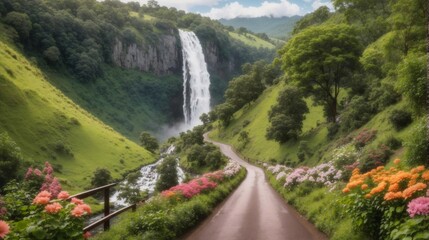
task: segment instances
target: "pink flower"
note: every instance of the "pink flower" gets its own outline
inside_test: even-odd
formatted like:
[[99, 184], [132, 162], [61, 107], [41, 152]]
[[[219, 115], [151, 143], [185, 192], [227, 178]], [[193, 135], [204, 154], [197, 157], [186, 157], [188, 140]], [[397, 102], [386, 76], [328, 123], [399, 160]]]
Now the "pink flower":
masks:
[[409, 213], [410, 217], [414, 217], [416, 215], [429, 215], [429, 197], [418, 197], [420, 198], [413, 199], [408, 205], [407, 212]]
[[57, 202], [51, 204], [49, 204], [45, 206], [45, 211], [48, 213], [53, 214], [57, 213], [62, 209], [62, 205]]
[[53, 169], [50, 163], [49, 162], [45, 162], [45, 168], [43, 170], [44, 173], [48, 175], [51, 175], [53, 173]]
[[33, 173], [33, 169], [31, 167], [29, 168], [28, 169], [25, 175], [25, 179], [26, 179], [30, 178]]
[[33, 172], [35, 175], [40, 177], [41, 175], [42, 177], [42, 172], [38, 169], [36, 168]]
[[49, 186], [49, 192], [51, 192], [54, 197], [56, 197], [62, 189], [62, 188], [57, 178], [54, 178]]
[[80, 199], [76, 198], [72, 198], [71, 201], [73, 203], [78, 205], [83, 204], [84, 204], [84, 201]]
[[65, 200], [69, 198], [70, 197], [69, 193], [65, 191], [61, 191], [58, 195], [58, 199]]
[[33, 204], [45, 205], [45, 204], [49, 203], [50, 200], [52, 195], [47, 191], [41, 191], [35, 198], [33, 201]]
[[8, 223], [4, 221], [0, 220], [0, 238], [3, 238], [1, 239], [5, 238], [5, 236], [9, 233], [10, 229]]

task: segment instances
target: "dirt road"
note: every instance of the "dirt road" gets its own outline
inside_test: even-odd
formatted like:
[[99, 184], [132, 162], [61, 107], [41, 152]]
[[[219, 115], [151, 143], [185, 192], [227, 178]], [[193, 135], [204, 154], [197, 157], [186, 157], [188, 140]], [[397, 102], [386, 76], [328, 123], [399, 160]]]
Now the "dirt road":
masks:
[[237, 161], [248, 170], [247, 177], [231, 196], [219, 207], [213, 212], [214, 213], [185, 239], [189, 240], [295, 240], [328, 239], [324, 235], [287, 205], [277, 192], [275, 192], [266, 180], [262, 169], [249, 164], [236, 155], [229, 145], [213, 142], [220, 147], [222, 152], [230, 158]]

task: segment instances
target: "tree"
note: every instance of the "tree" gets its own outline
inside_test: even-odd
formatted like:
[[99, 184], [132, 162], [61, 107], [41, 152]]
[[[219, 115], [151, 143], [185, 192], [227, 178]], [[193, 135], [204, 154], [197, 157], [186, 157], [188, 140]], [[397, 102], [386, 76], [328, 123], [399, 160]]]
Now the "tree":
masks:
[[29, 17], [26, 13], [21, 13], [13, 11], [7, 14], [4, 21], [8, 24], [15, 28], [21, 39], [24, 40], [28, 39], [30, 31], [31, 31], [32, 27], [32, 23]]
[[17, 145], [9, 136], [7, 133], [0, 133], [0, 188], [4, 185], [9, 181], [17, 177], [17, 173], [22, 161], [22, 157], [20, 148]]
[[292, 34], [296, 34], [306, 28], [313, 25], [320, 24], [326, 21], [332, 14], [327, 6], [323, 6], [321, 7], [320, 7], [315, 11], [311, 13], [307, 14], [296, 23], [294, 28]]
[[156, 138], [151, 135], [150, 133], [146, 132], [142, 132], [140, 135], [140, 141], [141, 145], [149, 151], [153, 153], [159, 148], [159, 144]]
[[355, 31], [349, 26], [341, 24], [339, 25], [313, 26], [304, 30], [293, 37], [280, 51], [282, 64], [283, 69], [291, 80], [296, 82], [307, 90], [312, 93], [317, 102], [323, 102], [325, 107], [325, 112], [330, 122], [336, 122], [337, 114], [338, 97], [340, 92], [340, 88], [346, 86], [347, 81], [353, 71], [357, 69], [359, 65], [358, 58], [360, 55], [361, 49]]
[[303, 123], [302, 123], [305, 118], [304, 114], [309, 112], [308, 108], [305, 102], [302, 98], [302, 93], [295, 87], [289, 87], [282, 91], [277, 100], [277, 104], [273, 106], [269, 113], [269, 117], [270, 125], [267, 129], [266, 138], [270, 140], [272, 139], [281, 143], [285, 142], [291, 139], [297, 139], [301, 131]]
[[227, 102], [226, 102], [215, 107], [215, 111], [218, 119], [221, 121], [224, 126], [228, 126], [231, 119], [236, 110], [235, 109], [233, 105]]
[[43, 55], [47, 62], [53, 64], [58, 62], [60, 58], [60, 53], [59, 49], [55, 46], [51, 46], [43, 52]]
[[157, 182], [156, 183], [155, 190], [159, 192], [166, 190], [178, 184], [177, 164], [176, 159], [176, 158], [172, 156], [167, 156], [163, 161], [157, 168], [157, 170], [160, 176]]
[[91, 181], [91, 186], [94, 187], [98, 187], [106, 185], [112, 182], [113, 179], [109, 170], [105, 168], [97, 168], [94, 172]]

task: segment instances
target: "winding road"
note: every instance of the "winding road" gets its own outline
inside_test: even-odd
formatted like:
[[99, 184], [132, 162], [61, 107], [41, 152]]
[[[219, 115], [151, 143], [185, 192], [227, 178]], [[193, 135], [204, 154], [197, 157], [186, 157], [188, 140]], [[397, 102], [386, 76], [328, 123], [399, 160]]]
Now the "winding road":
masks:
[[196, 229], [185, 238], [188, 240], [293, 240], [324, 240], [328, 238], [320, 232], [310, 223], [298, 214], [293, 208], [286, 204], [279, 194], [272, 188], [266, 180], [263, 170], [244, 161], [235, 153], [229, 145], [211, 141], [205, 136], [205, 140], [213, 143], [219, 146], [223, 154], [232, 159], [237, 161], [247, 169], [247, 177], [228, 199], [223, 203]]

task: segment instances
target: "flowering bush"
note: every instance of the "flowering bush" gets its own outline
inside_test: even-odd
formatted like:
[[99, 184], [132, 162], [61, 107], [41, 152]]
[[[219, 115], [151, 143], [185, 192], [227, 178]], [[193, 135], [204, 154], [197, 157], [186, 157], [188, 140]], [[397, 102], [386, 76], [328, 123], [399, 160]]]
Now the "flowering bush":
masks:
[[[87, 215], [91, 213], [91, 208], [80, 199], [72, 198], [70, 202], [68, 201], [69, 195], [67, 192], [61, 192], [57, 194], [57, 199], [49, 192], [45, 190], [37, 194], [32, 203], [28, 208], [31, 210], [29, 215], [21, 220], [11, 222], [10, 233], [3, 237], [6, 239], [81, 239], [85, 237], [82, 234], [83, 225], [84, 221], [83, 216]], [[0, 225], [0, 233], [2, 227]]]
[[[425, 198], [418, 198], [426, 194], [428, 187], [427, 183], [429, 180], [429, 170], [426, 170], [424, 166], [418, 166], [408, 171], [402, 170], [395, 166], [388, 169], [382, 166], [365, 173], [360, 174], [359, 169], [355, 169], [349, 181], [343, 191], [347, 196], [344, 202], [356, 225], [375, 238], [390, 236], [402, 223], [408, 216], [405, 206], [408, 204], [408, 213], [413, 217], [417, 214], [426, 214], [425, 207], [426, 202]], [[399, 165], [399, 160], [395, 160], [395, 165]]]
[[332, 157], [332, 160], [335, 166], [339, 169], [340, 169], [345, 166], [352, 164], [357, 161], [360, 155], [360, 152], [356, 150], [354, 145], [350, 144], [347, 144], [343, 146], [335, 149], [334, 149]]
[[235, 175], [240, 171], [241, 167], [236, 161], [230, 161], [224, 169], [219, 171], [204, 174], [202, 177], [194, 179], [187, 183], [182, 183], [162, 192], [161, 196], [171, 199], [179, 200], [183, 197], [189, 199], [196, 195], [197, 195], [208, 190], [216, 188], [217, 184], [218, 183], [223, 181], [225, 177], [229, 178]]
[[357, 149], [359, 149], [363, 147], [373, 140], [375, 139], [377, 132], [376, 130], [363, 129], [354, 139], [354, 143]]
[[284, 187], [288, 187], [290, 188], [298, 184], [306, 182], [316, 185], [321, 186], [333, 186], [337, 181], [341, 179], [342, 175], [342, 171], [335, 168], [335, 167], [332, 161], [330, 162], [321, 164], [312, 168], [304, 167], [300, 167], [293, 169], [282, 165], [270, 166], [267, 167], [267, 170], [276, 175], [276, 180], [280, 181], [284, 180]]

